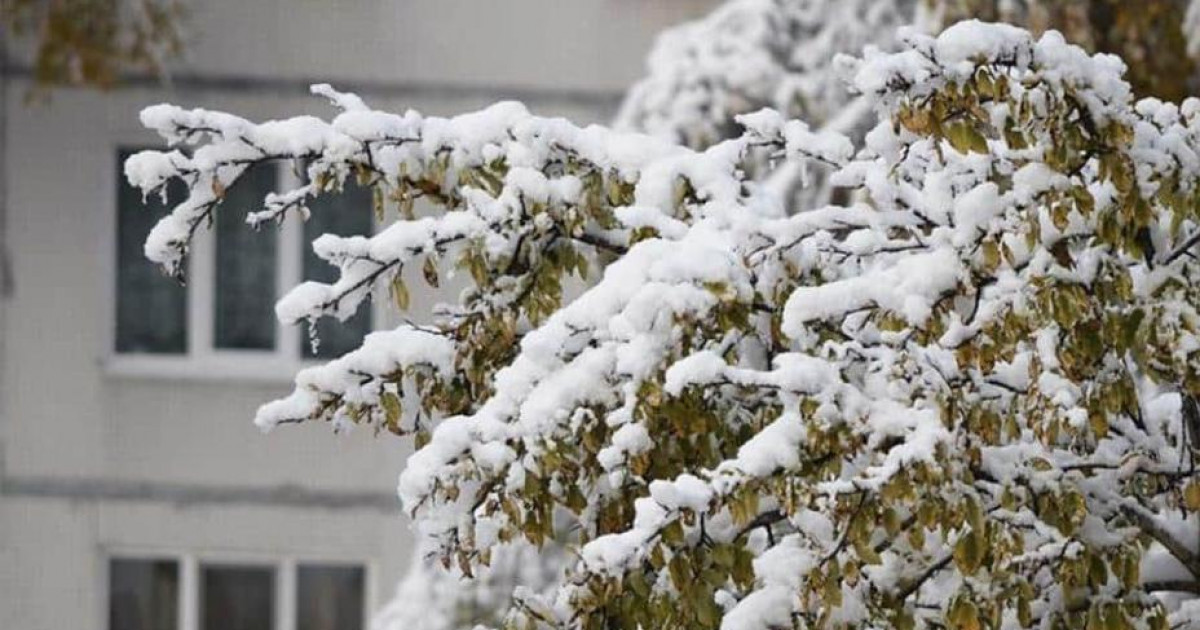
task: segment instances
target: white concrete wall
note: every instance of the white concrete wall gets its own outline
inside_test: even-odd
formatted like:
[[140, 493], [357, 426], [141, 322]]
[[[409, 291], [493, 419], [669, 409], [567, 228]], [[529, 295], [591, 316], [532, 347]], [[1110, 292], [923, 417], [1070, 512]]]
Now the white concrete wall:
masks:
[[557, 89], [621, 90], [638, 74], [652, 37], [665, 26], [691, 18], [713, 4], [711, 0], [257, 0], [212, 0], [195, 6], [193, 61], [187, 66], [202, 73], [226, 71], [232, 67], [257, 76], [293, 75], [365, 79], [380, 78], [495, 86], [539, 86]]
[[[153, 141], [135, 126], [136, 110], [168, 95], [138, 90], [104, 95], [80, 92], [58, 93], [50, 105], [33, 108], [9, 103], [8, 236], [15, 290], [5, 305], [3, 381], [4, 398], [0, 400], [0, 441], [4, 479], [60, 483], [93, 482], [105, 487], [147, 482], [236, 490], [294, 485], [319, 491], [391, 494], [408, 448], [400, 439], [373, 438], [367, 430], [336, 438], [325, 426], [305, 426], [264, 436], [250, 422], [255, 406], [290, 389], [285, 371], [245, 384], [217, 378], [166, 378], [153, 375], [129, 376], [110, 370], [112, 333], [116, 147]], [[376, 593], [385, 597], [404, 567], [408, 552], [406, 523], [399, 514], [370, 509], [339, 511], [317, 508], [198, 504], [182, 507], [156, 500], [118, 501], [88, 499], [86, 487], [72, 500], [0, 494], [0, 628], [105, 628], [104, 561], [110, 551], [163, 551], [200, 554], [257, 553], [272, 557], [318, 556], [372, 561]], [[188, 94], [169, 94], [172, 100], [201, 100], [256, 116], [281, 113], [309, 105], [266, 95]]]
[[[0, 305], [0, 629], [102, 630], [106, 624], [104, 562], [112, 550], [370, 560], [376, 604], [389, 596], [409, 553], [407, 525], [398, 514], [370, 508], [340, 510], [202, 502], [182, 505], [146, 497], [129, 501], [87, 495], [90, 487], [150, 482], [229, 489], [268, 489], [290, 484], [325, 493], [373, 491], [390, 495], [408, 450], [402, 441], [361, 431], [336, 438], [323, 425], [285, 428], [264, 437], [249, 422], [256, 405], [288, 390], [287, 370], [245, 383], [224, 379], [124, 373], [111, 369], [116, 147], [157, 142], [136, 124], [137, 110], [160, 101], [223, 109], [257, 119], [329, 110], [301, 90], [303, 80], [360, 82], [379, 93], [363, 95], [377, 105], [444, 113], [463, 112], [504, 96], [532, 96], [534, 110], [586, 122], [603, 121], [621, 87], [638, 75], [655, 31], [708, 9], [713, 0], [255, 0], [213, 0], [193, 3], [188, 59], [174, 70], [181, 79], [175, 88], [137, 87], [104, 94], [72, 90], [55, 92], [47, 105], [25, 105], [26, 80], [9, 79], [6, 120], [7, 234], [15, 291]], [[5, 490], [4, 480], [49, 481], [75, 491], [72, 499]]]

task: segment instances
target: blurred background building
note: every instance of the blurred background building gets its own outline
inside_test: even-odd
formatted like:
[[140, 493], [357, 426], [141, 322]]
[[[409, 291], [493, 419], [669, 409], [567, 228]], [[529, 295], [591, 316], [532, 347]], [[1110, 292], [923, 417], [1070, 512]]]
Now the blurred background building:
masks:
[[[238, 212], [227, 212], [193, 252], [185, 286], [172, 282], [142, 257], [140, 244], [164, 206], [152, 199], [148, 210], [122, 177], [122, 155], [162, 143], [137, 123], [140, 108], [163, 101], [240, 113], [254, 120], [331, 110], [307, 92], [310, 82], [329, 82], [382, 108], [451, 115], [504, 99], [522, 100], [537, 113], [603, 123], [615, 112], [623, 88], [639, 75], [656, 31], [708, 11], [713, 0], [505, 0], [216, 0], [188, 4], [181, 61], [170, 63], [167, 81], [149, 74], [126, 77], [113, 90], [63, 89], [38, 95], [30, 51], [0, 26], [0, 372], [0, 628], [7, 630], [357, 630], [387, 598], [406, 566], [412, 542], [395, 497], [394, 482], [408, 451], [400, 440], [373, 437], [366, 429], [333, 439], [325, 427], [305, 425], [264, 436], [249, 422], [257, 405], [288, 391], [292, 374], [307, 363], [351, 348], [366, 329], [384, 322], [382, 313], [361, 315], [339, 332], [328, 330], [315, 354], [300, 329], [280, 327], [271, 312], [276, 296], [300, 280], [328, 273], [307, 255], [307, 238], [371, 223], [369, 205], [344, 194], [344, 212], [314, 214], [331, 220], [258, 233], [245, 230]], [[230, 194], [228, 209], [247, 210], [295, 174], [281, 168], [261, 169]]]

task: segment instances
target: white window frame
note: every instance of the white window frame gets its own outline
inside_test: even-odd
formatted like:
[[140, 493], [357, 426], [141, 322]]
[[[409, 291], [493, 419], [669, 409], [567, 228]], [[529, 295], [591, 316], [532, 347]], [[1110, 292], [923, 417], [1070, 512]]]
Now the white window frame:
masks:
[[298, 566], [303, 565], [318, 565], [361, 568], [363, 572], [363, 618], [364, 630], [370, 627], [372, 613], [377, 606], [376, 574], [377, 568], [374, 562], [363, 558], [327, 555], [274, 554], [266, 552], [238, 551], [188, 551], [119, 547], [111, 547], [103, 552], [101, 566], [101, 618], [98, 628], [109, 630], [109, 564], [114, 560], [175, 561], [179, 572], [177, 599], [177, 630], [201, 630], [201, 567], [206, 566], [225, 566], [270, 568], [273, 573], [273, 630], [296, 630], [297, 623]]
[[[188, 256], [187, 297], [187, 351], [180, 354], [121, 352], [116, 351], [116, 324], [118, 256], [116, 247], [119, 213], [116, 177], [108, 177], [112, 188], [106, 196], [110, 205], [104, 236], [106, 241], [107, 294], [113, 298], [106, 314], [104, 369], [109, 376], [148, 379], [231, 381], [277, 383], [290, 381], [301, 367], [323, 363], [322, 359], [303, 358], [301, 343], [304, 324], [286, 325], [275, 319], [275, 349], [267, 350], [217, 348], [213, 344], [216, 278], [216, 234], [214, 230], [202, 229], [195, 234]], [[304, 248], [310, 245], [303, 242], [303, 224], [294, 216], [289, 216], [279, 225], [267, 225], [260, 228], [277, 231], [276, 264], [276, 300], [302, 281]], [[301, 185], [300, 177], [284, 162], [275, 162], [278, 190], [289, 190]], [[120, 173], [117, 155], [123, 147], [138, 147], [137, 143], [115, 144], [109, 152], [109, 173]], [[371, 308], [373, 327], [384, 315], [376, 299], [362, 308]]]

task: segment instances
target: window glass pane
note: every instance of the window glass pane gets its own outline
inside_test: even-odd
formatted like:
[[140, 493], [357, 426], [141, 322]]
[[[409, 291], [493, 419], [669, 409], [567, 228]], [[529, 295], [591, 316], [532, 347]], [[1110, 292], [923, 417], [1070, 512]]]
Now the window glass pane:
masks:
[[114, 559], [109, 562], [109, 630], [176, 630], [177, 623], [179, 571], [177, 562], [164, 560], [122, 560]]
[[362, 630], [363, 624], [365, 571], [362, 567], [302, 565], [297, 569], [297, 603], [298, 607], [297, 630]]
[[214, 326], [214, 345], [219, 348], [240, 349], [273, 349], [275, 344], [275, 318], [273, 309], [276, 298], [276, 252], [277, 230], [270, 224], [255, 230], [246, 224], [246, 213], [261, 210], [265, 196], [276, 188], [276, 169], [274, 164], [262, 164], [245, 173], [226, 193], [225, 199], [217, 211], [216, 230], [216, 274]]
[[207, 566], [202, 568], [201, 589], [201, 625], [204, 630], [273, 630], [273, 619], [274, 571], [271, 567]]
[[[311, 247], [312, 242], [321, 235], [329, 233], [341, 236], [368, 235], [373, 231], [373, 204], [371, 190], [347, 180], [342, 193], [331, 193], [314, 199], [310, 205], [311, 215], [304, 225], [304, 250], [303, 269], [304, 279], [332, 283], [338, 279], [338, 269], [316, 256]], [[358, 347], [372, 325], [370, 303], [363, 303], [352, 317], [343, 323], [332, 317], [321, 318], [317, 323], [318, 348], [314, 354], [307, 327], [301, 330], [304, 357], [315, 358], [336, 358]]]
[[185, 353], [187, 340], [187, 291], [183, 284], [165, 275], [158, 266], [147, 259], [143, 252], [143, 245], [150, 230], [169, 209], [171, 203], [177, 203], [183, 199], [184, 192], [179, 184], [169, 187], [169, 203], [165, 205], [159, 195], [148, 196], [143, 205], [142, 192], [129, 185], [123, 174], [124, 160], [137, 151], [125, 149], [118, 151], [117, 171], [118, 187], [116, 352]]

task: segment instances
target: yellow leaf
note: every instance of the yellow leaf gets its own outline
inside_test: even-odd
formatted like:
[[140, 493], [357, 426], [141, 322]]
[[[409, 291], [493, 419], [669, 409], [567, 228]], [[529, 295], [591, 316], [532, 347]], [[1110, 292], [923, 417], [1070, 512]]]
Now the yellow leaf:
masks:
[[439, 287], [440, 281], [437, 266], [432, 257], [426, 257], [423, 266], [423, 272], [424, 278], [429, 285], [430, 286], [435, 288]]
[[996, 242], [991, 240], [985, 240], [982, 245], [982, 251], [985, 268], [989, 271], [995, 270], [999, 266], [1000, 260], [1000, 249]]
[[399, 273], [392, 278], [391, 289], [392, 297], [397, 306], [401, 310], [407, 310], [410, 303], [410, 295], [406, 285]]
[[1184, 503], [1187, 508], [1194, 511], [1200, 511], [1200, 482], [1192, 482], [1185, 487], [1184, 494]]
[[956, 544], [953, 553], [954, 561], [962, 572], [969, 575], [974, 574], [979, 568], [982, 563], [986, 551], [982, 534], [973, 529], [961, 537]]

